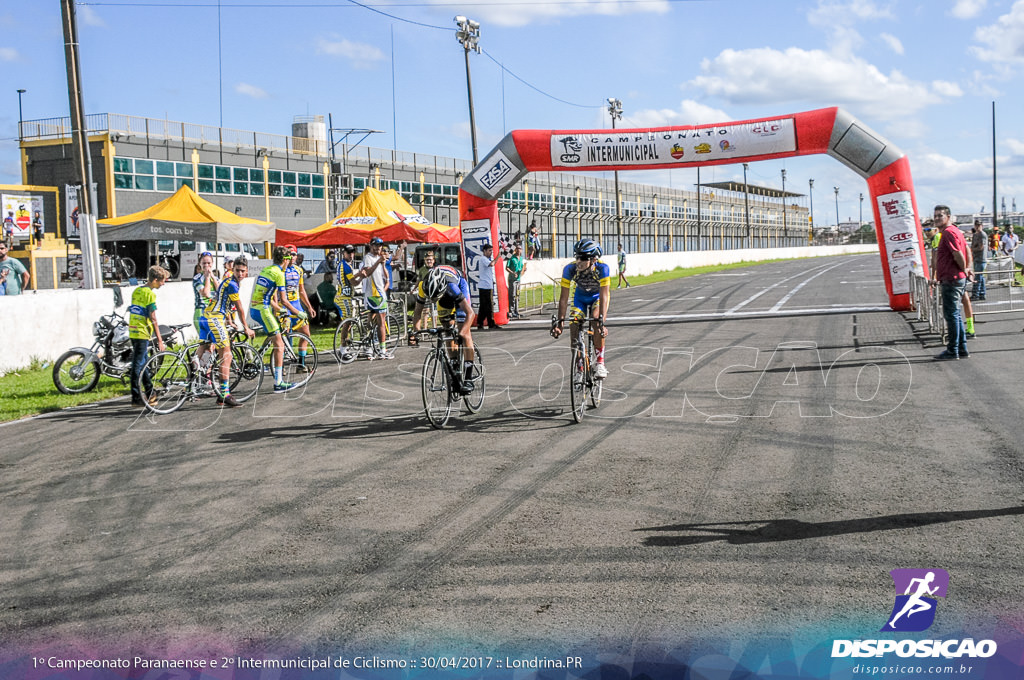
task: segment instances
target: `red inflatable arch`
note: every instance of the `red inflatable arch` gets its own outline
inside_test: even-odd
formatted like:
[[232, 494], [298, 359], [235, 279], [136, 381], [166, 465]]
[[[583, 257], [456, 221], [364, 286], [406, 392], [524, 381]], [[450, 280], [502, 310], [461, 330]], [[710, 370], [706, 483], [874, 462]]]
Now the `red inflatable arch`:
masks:
[[[865, 178], [870, 192], [883, 271], [891, 309], [909, 310], [909, 273], [913, 268], [928, 276], [908, 159], [900, 150], [838, 107], [782, 116], [717, 124], [657, 128], [574, 130], [517, 130], [510, 133], [469, 173], [459, 188], [459, 211], [467, 271], [473, 296], [477, 296], [482, 243], [497, 243], [500, 226], [496, 200], [530, 171], [593, 171], [658, 169], [720, 165], [815, 154], [829, 154]], [[506, 289], [503, 268], [499, 262], [496, 278], [499, 305], [494, 318], [502, 324], [507, 322]]]

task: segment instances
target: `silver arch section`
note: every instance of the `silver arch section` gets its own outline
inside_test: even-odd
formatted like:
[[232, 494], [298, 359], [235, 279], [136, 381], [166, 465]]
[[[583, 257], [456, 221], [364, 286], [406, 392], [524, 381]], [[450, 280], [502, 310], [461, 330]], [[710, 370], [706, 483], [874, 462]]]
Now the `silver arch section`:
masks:
[[829, 146], [828, 154], [836, 159], [866, 179], [872, 176], [903, 156], [903, 152], [840, 107], [837, 111]]
[[461, 183], [460, 188], [475, 196], [495, 201], [509, 188], [529, 173], [516, 149], [512, 133], [508, 133], [498, 144], [469, 174]]

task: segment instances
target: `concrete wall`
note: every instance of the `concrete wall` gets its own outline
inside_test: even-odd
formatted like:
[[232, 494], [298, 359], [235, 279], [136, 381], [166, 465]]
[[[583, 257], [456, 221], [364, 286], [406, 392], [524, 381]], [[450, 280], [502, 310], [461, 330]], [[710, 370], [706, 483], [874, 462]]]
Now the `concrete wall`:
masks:
[[[28, 365], [33, 358], [51, 361], [73, 346], [90, 346], [92, 342], [91, 326], [101, 315], [110, 313], [113, 308], [113, 293], [111, 289], [93, 290], [68, 290], [30, 291], [23, 295], [0, 297], [0, 313], [6, 321], [0, 334], [0, 373]], [[859, 246], [807, 247], [719, 251], [668, 252], [627, 255], [627, 275], [632, 276], [687, 267], [783, 258], [812, 257], [854, 253], [877, 252], [877, 245]], [[157, 293], [158, 319], [164, 325], [191, 322], [193, 313], [193, 295], [190, 281], [166, 283]], [[560, 277], [562, 268], [571, 260], [562, 259], [528, 260], [524, 282], [549, 284]], [[243, 283], [242, 299], [248, 302], [254, 280], [253, 276]], [[124, 304], [118, 311], [124, 314], [133, 288], [123, 287]], [[617, 276], [617, 265], [614, 253], [604, 258], [611, 267], [613, 276]]]

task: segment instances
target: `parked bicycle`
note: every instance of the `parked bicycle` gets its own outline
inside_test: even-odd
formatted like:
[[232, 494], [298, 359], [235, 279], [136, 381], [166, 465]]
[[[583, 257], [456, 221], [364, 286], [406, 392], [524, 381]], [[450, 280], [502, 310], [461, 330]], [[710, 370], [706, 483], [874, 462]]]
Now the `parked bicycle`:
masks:
[[[485, 397], [486, 385], [486, 372], [479, 347], [474, 344], [474, 357], [470, 376], [466, 375], [466, 368], [462, 353], [463, 341], [456, 328], [432, 328], [414, 332], [414, 336], [432, 336], [434, 345], [425, 357], [421, 377], [421, 389], [425, 413], [431, 425], [437, 429], [443, 428], [450, 418], [454, 404], [461, 399], [470, 413], [477, 413], [481, 408]], [[468, 384], [472, 387], [471, 391], [463, 389]]]
[[[361, 355], [371, 359], [380, 345], [378, 324], [371, 318], [371, 312], [364, 308], [363, 302], [356, 297], [352, 300], [355, 316], [341, 320], [335, 332], [333, 342], [333, 353], [340, 364], [349, 364]], [[398, 344], [402, 333], [402, 328], [399, 318], [389, 310], [386, 314], [386, 333], [385, 346], [388, 351], [392, 351]]]
[[[312, 339], [304, 333], [296, 331], [292, 331], [289, 318], [285, 317], [281, 321], [281, 334], [284, 340], [283, 372], [282, 377], [283, 381], [292, 384], [294, 388], [302, 387], [312, 378], [318, 365], [318, 350]], [[274, 346], [273, 336], [267, 335], [255, 350], [257, 354], [261, 358], [264, 369], [268, 373], [272, 371]], [[306, 346], [306, 353], [304, 357], [300, 356], [300, 351], [304, 342]], [[244, 335], [238, 336], [238, 330], [234, 330], [234, 338], [244, 340]]]
[[[139, 391], [145, 393], [143, 376], [149, 373], [152, 384], [151, 398], [145, 407], [156, 414], [170, 414], [181, 408], [185, 401], [191, 402], [202, 397], [216, 396], [223, 399], [225, 395], [221, 386], [221, 355], [215, 351], [211, 360], [202, 363], [197, 357], [197, 349], [200, 343], [196, 340], [177, 351], [164, 351], [156, 353], [147, 361], [139, 378]], [[244, 341], [246, 334], [232, 328], [231, 364], [229, 370], [229, 392], [239, 404], [254, 397], [262, 383], [264, 371], [262, 361], [254, 348]]]
[[[588, 395], [593, 409], [600, 405], [603, 384], [603, 380], [596, 378], [594, 374], [595, 355], [591, 322], [596, 321], [600, 324], [600, 318], [587, 318], [577, 322], [581, 325], [580, 332], [572, 334], [570, 369], [570, 401], [574, 422], [581, 422], [586, 410], [586, 402]], [[552, 315], [551, 330], [566, 320]]]
[[[91, 347], [75, 347], [62, 354], [53, 365], [52, 379], [59, 392], [66, 394], [84, 393], [95, 388], [101, 375], [119, 379], [126, 383], [130, 377], [132, 352], [128, 321], [115, 310], [124, 303], [120, 288], [114, 288], [114, 310], [111, 314], [102, 316], [92, 326], [94, 341]], [[168, 326], [161, 325], [159, 330], [166, 345], [172, 344], [175, 335], [190, 324]], [[156, 352], [150, 344], [150, 354]]]

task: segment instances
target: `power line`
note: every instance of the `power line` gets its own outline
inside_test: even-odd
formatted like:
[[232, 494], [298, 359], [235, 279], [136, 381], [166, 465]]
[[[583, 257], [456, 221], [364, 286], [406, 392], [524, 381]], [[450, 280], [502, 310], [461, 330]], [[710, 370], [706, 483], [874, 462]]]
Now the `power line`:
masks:
[[567, 105], [579, 108], [602, 108], [602, 105], [588, 105], [573, 103], [550, 94], [531, 84], [507, 68], [492, 55], [487, 52], [486, 49], [481, 52], [494, 62], [500, 69], [530, 88], [534, 90], [542, 95], [551, 99]]

